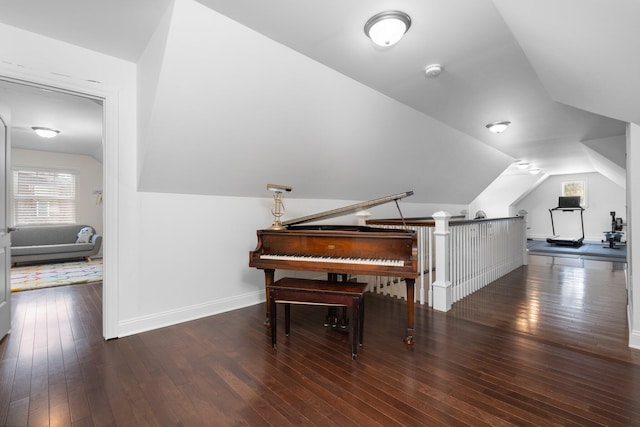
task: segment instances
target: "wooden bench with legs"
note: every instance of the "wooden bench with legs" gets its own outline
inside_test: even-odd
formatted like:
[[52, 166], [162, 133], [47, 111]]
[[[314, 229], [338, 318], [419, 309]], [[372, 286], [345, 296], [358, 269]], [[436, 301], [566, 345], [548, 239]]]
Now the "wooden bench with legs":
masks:
[[292, 278], [283, 278], [271, 284], [268, 288], [270, 299], [270, 317], [272, 345], [275, 350], [277, 341], [276, 332], [276, 303], [285, 303], [285, 332], [288, 337], [290, 330], [290, 304], [305, 304], [335, 306], [347, 306], [352, 308], [351, 334], [352, 344], [352, 358], [356, 360], [358, 346], [363, 345], [364, 293], [368, 283], [352, 282], [334, 282], [319, 280]]

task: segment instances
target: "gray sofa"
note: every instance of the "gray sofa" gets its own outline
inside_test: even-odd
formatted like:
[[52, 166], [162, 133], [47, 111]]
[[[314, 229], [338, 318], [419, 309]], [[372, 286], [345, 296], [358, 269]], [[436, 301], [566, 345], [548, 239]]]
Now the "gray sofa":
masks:
[[[19, 263], [31, 263], [67, 260], [84, 258], [89, 259], [100, 251], [102, 242], [102, 236], [95, 233], [95, 229], [90, 226], [79, 224], [69, 225], [31, 226], [20, 227], [11, 233], [11, 262], [13, 266]], [[88, 243], [77, 243], [79, 231], [85, 227], [90, 227], [93, 233]]]

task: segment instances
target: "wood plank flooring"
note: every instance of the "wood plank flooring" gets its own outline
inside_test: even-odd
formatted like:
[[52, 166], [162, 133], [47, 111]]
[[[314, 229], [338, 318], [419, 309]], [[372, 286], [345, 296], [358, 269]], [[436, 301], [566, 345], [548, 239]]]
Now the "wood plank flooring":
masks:
[[278, 351], [272, 350], [268, 328], [263, 327], [264, 304], [107, 342], [101, 338], [101, 285], [82, 285], [23, 292], [13, 295], [13, 333], [0, 343], [0, 425], [9, 426], [438, 426], [448, 425], [495, 426], [517, 425], [528, 426], [627, 426], [640, 425], [640, 351], [627, 348], [626, 297], [623, 271], [618, 264], [531, 256], [529, 266], [522, 267], [457, 304], [446, 315], [421, 306], [416, 309], [416, 344], [410, 348], [403, 345], [405, 310], [404, 302], [367, 294], [364, 342], [357, 361], [351, 361], [348, 333], [322, 327], [324, 307], [292, 306], [292, 335], [284, 337], [284, 324], [279, 324]]

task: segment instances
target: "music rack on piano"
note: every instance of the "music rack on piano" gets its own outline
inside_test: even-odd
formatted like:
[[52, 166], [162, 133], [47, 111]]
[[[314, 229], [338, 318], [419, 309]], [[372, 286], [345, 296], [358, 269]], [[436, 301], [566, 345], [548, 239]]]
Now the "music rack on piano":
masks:
[[338, 275], [363, 275], [405, 278], [407, 302], [407, 334], [404, 341], [408, 344], [413, 344], [414, 318], [414, 288], [415, 280], [418, 275], [417, 260], [417, 238], [412, 230], [386, 229], [362, 226], [332, 225], [297, 225], [306, 222], [329, 218], [389, 202], [411, 195], [414, 192], [406, 192], [284, 222], [285, 230], [257, 230], [258, 241], [256, 249], [250, 253], [249, 266], [264, 270], [267, 303], [266, 324], [270, 316], [270, 309], [268, 288], [274, 281], [274, 274], [276, 269], [300, 271], [328, 272], [330, 280], [337, 280]]

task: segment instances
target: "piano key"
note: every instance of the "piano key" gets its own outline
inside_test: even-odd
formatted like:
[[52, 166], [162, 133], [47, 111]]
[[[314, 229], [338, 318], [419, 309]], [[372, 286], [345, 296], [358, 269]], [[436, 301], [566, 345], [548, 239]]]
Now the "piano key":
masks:
[[309, 262], [340, 263], [345, 264], [377, 265], [386, 266], [403, 266], [405, 265], [403, 260], [373, 259], [347, 258], [318, 257], [310, 256], [287, 255], [261, 254], [259, 259], [280, 260], [298, 261]]

